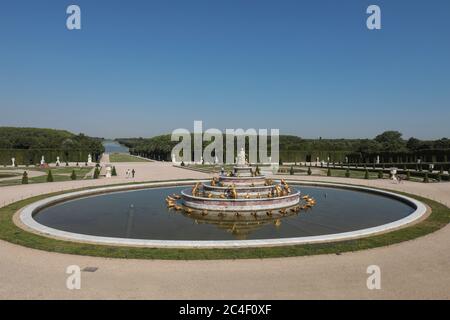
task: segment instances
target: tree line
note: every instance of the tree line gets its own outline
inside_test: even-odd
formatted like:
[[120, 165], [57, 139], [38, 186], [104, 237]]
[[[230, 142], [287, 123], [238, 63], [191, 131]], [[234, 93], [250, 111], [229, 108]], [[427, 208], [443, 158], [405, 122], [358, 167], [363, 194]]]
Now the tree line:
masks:
[[[331, 161], [342, 162], [348, 156], [354, 161], [376, 156], [374, 154], [382, 154], [386, 156], [388, 154], [408, 154], [423, 153], [430, 154], [450, 151], [450, 139], [444, 138], [437, 140], [422, 140], [412, 137], [407, 140], [403, 138], [402, 133], [395, 131], [386, 131], [371, 139], [305, 139], [297, 136], [289, 135], [280, 135], [279, 142], [280, 159], [287, 162], [302, 161], [315, 161], [317, 157], [325, 161], [330, 156]], [[120, 143], [128, 147], [131, 153], [158, 160], [170, 160], [172, 148], [179, 142], [171, 141], [171, 134], [157, 136], [150, 138], [121, 138], [115, 139]], [[270, 149], [270, 135], [268, 138], [268, 146]], [[204, 143], [204, 148], [207, 144], [208, 143]]]

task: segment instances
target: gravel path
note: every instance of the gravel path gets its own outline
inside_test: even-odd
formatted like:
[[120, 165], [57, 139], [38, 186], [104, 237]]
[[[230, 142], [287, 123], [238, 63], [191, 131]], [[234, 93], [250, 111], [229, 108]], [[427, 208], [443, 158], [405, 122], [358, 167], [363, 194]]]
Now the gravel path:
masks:
[[[450, 298], [450, 225], [436, 232], [418, 239], [390, 246], [358, 252], [333, 255], [253, 260], [201, 261], [157, 261], [109, 259], [52, 253], [25, 248], [0, 240], [0, 298], [46, 299], [50, 298], [65, 299], [121, 299], [125, 298], [138, 299], [308, 299], [345, 299], [349, 298], [374, 299], [411, 299]], [[132, 180], [123, 178], [125, 170], [135, 168], [136, 174], [135, 181], [160, 180], [191, 178], [206, 178], [207, 174], [172, 167], [169, 163], [151, 162], [147, 163], [115, 163], [120, 177], [106, 179], [5, 187], [0, 188], [0, 205], [33, 195], [87, 186], [126, 182]], [[296, 179], [343, 182], [392, 189], [427, 196], [450, 206], [450, 183], [427, 184], [407, 182], [395, 184], [387, 180], [369, 180], [323, 177], [294, 176]], [[90, 266], [99, 268], [95, 273], [83, 272], [81, 290], [67, 290], [65, 268], [74, 263], [82, 268]], [[381, 268], [381, 290], [367, 290], [367, 266], [376, 264]]]

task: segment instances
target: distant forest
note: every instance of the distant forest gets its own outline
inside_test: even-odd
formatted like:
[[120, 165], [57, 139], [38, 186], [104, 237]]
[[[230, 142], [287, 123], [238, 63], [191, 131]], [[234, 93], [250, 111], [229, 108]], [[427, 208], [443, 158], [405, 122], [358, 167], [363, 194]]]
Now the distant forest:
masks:
[[[323, 160], [330, 156], [331, 161], [342, 162], [345, 157], [349, 157], [353, 162], [366, 162], [374, 157], [378, 154], [385, 158], [385, 162], [389, 162], [390, 158], [400, 155], [414, 155], [418, 157], [423, 154], [425, 158], [429, 155], [438, 155], [439, 160], [444, 161], [444, 155], [450, 154], [450, 139], [444, 138], [437, 140], [420, 140], [416, 138], [411, 138], [407, 140], [403, 139], [401, 133], [397, 131], [387, 131], [378, 135], [372, 139], [305, 139], [297, 136], [287, 135], [280, 135], [279, 143], [280, 157], [281, 161], [314, 161], [318, 157]], [[155, 159], [166, 160], [170, 160], [172, 148], [179, 142], [172, 142], [170, 133], [150, 138], [120, 138], [116, 140], [129, 148], [131, 153], [138, 154]], [[270, 137], [269, 137], [268, 145], [270, 149]], [[204, 148], [208, 144], [204, 142], [203, 144]]]

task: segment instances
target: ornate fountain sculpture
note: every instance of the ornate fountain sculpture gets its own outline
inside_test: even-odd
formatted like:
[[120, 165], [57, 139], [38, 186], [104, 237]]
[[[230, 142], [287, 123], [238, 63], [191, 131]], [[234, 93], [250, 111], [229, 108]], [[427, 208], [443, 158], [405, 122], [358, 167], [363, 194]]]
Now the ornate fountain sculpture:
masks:
[[204, 216], [210, 213], [222, 216], [227, 213], [231, 213], [236, 216], [257, 216], [259, 212], [272, 217], [272, 212], [283, 215], [297, 212], [307, 207], [301, 204], [300, 192], [292, 188], [283, 180], [278, 184], [262, 175], [248, 164], [245, 157], [245, 151], [241, 149], [236, 159], [236, 165], [231, 173], [227, 173], [223, 170], [219, 177], [214, 177], [210, 183], [197, 183], [192, 188], [183, 190], [180, 197], [176, 195], [169, 196], [166, 200], [169, 207], [173, 207], [177, 210], [183, 210], [189, 214], [201, 213]]

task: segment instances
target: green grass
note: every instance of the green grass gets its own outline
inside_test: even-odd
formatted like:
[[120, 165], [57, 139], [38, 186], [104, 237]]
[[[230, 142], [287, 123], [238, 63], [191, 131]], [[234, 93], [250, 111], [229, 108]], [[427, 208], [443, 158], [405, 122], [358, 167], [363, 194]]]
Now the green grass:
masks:
[[77, 174], [79, 173], [80, 175], [84, 173], [85, 174], [92, 170], [93, 167], [87, 167], [83, 164], [82, 166], [76, 167], [60, 167], [44, 168], [46, 169], [39, 168], [34, 171], [38, 171], [45, 172], [47, 175], [49, 170], [51, 170], [52, 174], [61, 175], [70, 175], [74, 169]]
[[312, 244], [277, 247], [229, 249], [165, 249], [112, 246], [88, 244], [52, 239], [25, 231], [15, 225], [12, 220], [14, 213], [21, 208], [31, 203], [44, 198], [61, 193], [55, 193], [50, 195], [42, 195], [16, 202], [0, 209], [0, 239], [23, 246], [47, 251], [72, 254], [117, 258], [150, 259], [179, 259], [188, 260], [211, 259], [236, 259], [267, 258], [297, 256], [338, 253], [361, 250], [390, 245], [420, 237], [440, 229], [450, 222], [450, 209], [437, 202], [410, 194], [404, 194], [425, 203], [432, 208], [432, 212], [427, 219], [412, 226], [384, 234], [353, 240], [330, 243]]
[[128, 154], [122, 153], [113, 153], [109, 155], [110, 161], [111, 162], [147, 162], [147, 160], [136, 157]]
[[[52, 173], [54, 180], [54, 182], [67, 181], [71, 180], [69, 176], [74, 169], [77, 176], [77, 180], [80, 180], [84, 178], [84, 176], [92, 170], [92, 167], [61, 167], [59, 168], [51, 168]], [[49, 169], [40, 169], [42, 168], [30, 169], [24, 168], [24, 171], [30, 172], [31, 171], [38, 171], [45, 172], [45, 175], [29, 178], [29, 184], [36, 183], [47, 183], [47, 176]], [[6, 186], [17, 185], [21, 184], [21, 179], [22, 175], [20, 173], [17, 180], [13, 179], [12, 180], [0, 181], [0, 186]]]
[[[365, 171], [359, 170], [350, 170], [350, 178], [359, 178], [364, 179], [365, 177]], [[331, 169], [331, 173], [332, 177], [345, 177], [346, 171], [346, 169]], [[378, 173], [376, 172], [370, 172], [369, 170], [369, 179], [378, 179]], [[323, 169], [323, 175], [326, 175], [327, 171], [327, 169]]]
[[0, 179], [5, 178], [7, 178], [19, 176], [21, 175], [18, 173], [0, 173]]

